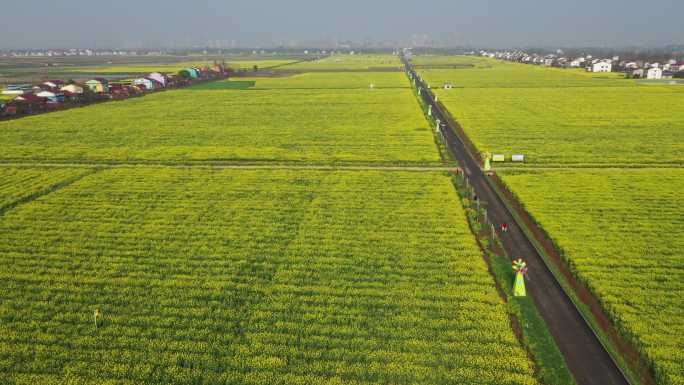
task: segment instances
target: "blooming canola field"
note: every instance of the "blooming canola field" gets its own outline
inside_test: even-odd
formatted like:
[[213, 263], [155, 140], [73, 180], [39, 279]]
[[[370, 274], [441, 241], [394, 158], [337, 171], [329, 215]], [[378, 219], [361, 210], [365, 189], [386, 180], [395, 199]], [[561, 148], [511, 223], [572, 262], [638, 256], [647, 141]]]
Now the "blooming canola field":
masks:
[[[168, 163], [197, 162], [268, 161], [331, 163], [338, 162], [374, 162], [414, 164], [434, 164], [440, 161], [430, 129], [402, 74], [357, 74], [334, 73], [299, 77], [265, 79], [267, 90], [221, 88], [219, 84], [158, 93], [141, 98], [30, 117], [19, 120], [0, 122], [0, 141], [3, 145], [0, 161], [43, 162], [164, 162]], [[375, 81], [383, 86], [382, 78], [398, 89], [371, 89], [367, 86]], [[261, 87], [261, 80], [256, 80], [256, 88]], [[331, 82], [337, 86], [325, 88]], [[233, 80], [242, 84], [245, 80]]]
[[[533, 367], [509, 327], [508, 318], [448, 177], [435, 173], [368, 171], [327, 172], [282, 170], [130, 169], [104, 170], [6, 213], [1, 217], [0, 273], [4, 286], [0, 308], [0, 374], [14, 383], [185, 383], [202, 380], [206, 383], [282, 384], [303, 383], [429, 383], [534, 384]], [[94, 329], [92, 311], [99, 307], [103, 315], [101, 326]]]
[[676, 169], [572, 170], [523, 172], [511, 171], [502, 174], [503, 180], [516, 195], [535, 219], [548, 233], [563, 254], [575, 274], [596, 294], [614, 322], [654, 366], [657, 378], [661, 384], [684, 384], [684, 263], [684, 211], [681, 205], [684, 188], [684, 169]]
[[[490, 66], [459, 69], [422, 69], [419, 74], [434, 88], [439, 99], [448, 109], [480, 151], [505, 154], [509, 159], [512, 154], [525, 154], [527, 166], [579, 166], [684, 165], [684, 144], [680, 139], [684, 122], [684, 87], [668, 85], [637, 85], [633, 80], [617, 78], [615, 73], [596, 74], [567, 69], [560, 69], [491, 61]], [[455, 87], [451, 90], [437, 89], [447, 82]]]
[[[440, 100], [461, 126], [479, 152], [504, 153], [509, 161], [512, 154], [525, 154], [525, 163], [493, 163], [494, 170], [516, 199], [547, 234], [576, 278], [593, 293], [618, 331], [635, 349], [652, 372], [657, 384], [684, 385], [684, 329], [684, 244], [681, 236], [684, 232], [684, 212], [680, 206], [684, 198], [684, 87], [677, 85], [640, 85], [615, 73], [601, 74], [496, 61], [491, 59], [458, 57], [452, 61], [463, 66], [457, 69], [436, 68], [432, 63], [442, 66], [451, 60], [425, 57], [416, 60], [423, 65], [419, 72], [433, 87]], [[446, 82], [454, 85], [453, 90], [437, 89]]]
[[398, 64], [398, 58], [387, 55], [333, 62], [353, 71], [235, 79], [83, 108], [0, 122], [0, 313], [0, 377], [2, 384], [350, 384], [456, 384], [538, 385], [536, 365], [513, 331], [508, 307], [498, 290], [469, 224], [449, 173], [419, 166], [443, 166], [431, 129], [402, 73], [357, 71], [361, 68]]

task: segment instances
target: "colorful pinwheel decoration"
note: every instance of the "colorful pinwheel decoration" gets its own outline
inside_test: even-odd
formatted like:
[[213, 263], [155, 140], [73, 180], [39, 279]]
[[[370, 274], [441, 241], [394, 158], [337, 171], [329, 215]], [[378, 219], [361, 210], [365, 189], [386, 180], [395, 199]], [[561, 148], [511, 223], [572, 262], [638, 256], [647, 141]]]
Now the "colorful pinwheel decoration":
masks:
[[522, 259], [518, 259], [513, 261], [513, 269], [516, 274], [514, 286], [513, 291], [514, 296], [518, 297], [522, 297], [526, 296], [526, 290], [525, 286], [524, 277], [528, 270], [526, 263]]
[[484, 154], [483, 152], [484, 166], [484, 171], [486, 172], [491, 171], [491, 154], [487, 152], [485, 152]]

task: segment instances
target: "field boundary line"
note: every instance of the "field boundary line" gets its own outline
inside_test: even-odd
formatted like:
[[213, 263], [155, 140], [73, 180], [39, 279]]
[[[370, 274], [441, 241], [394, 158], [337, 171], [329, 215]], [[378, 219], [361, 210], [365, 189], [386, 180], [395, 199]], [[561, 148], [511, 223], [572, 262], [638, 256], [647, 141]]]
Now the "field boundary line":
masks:
[[613, 163], [609, 164], [601, 163], [572, 163], [564, 164], [542, 165], [538, 166], [532, 165], [524, 165], [518, 166], [512, 165], [510, 161], [508, 165], [500, 165], [494, 164], [491, 168], [495, 171], [513, 172], [536, 171], [541, 170], [545, 171], [560, 170], [583, 170], [587, 169], [604, 170], [623, 170], [627, 171], [631, 169], [673, 169], [684, 168], [684, 163]]
[[291, 170], [310, 170], [333, 171], [362, 171], [366, 170], [379, 171], [408, 171], [419, 172], [450, 171], [457, 167], [456, 165], [432, 166], [425, 166], [359, 165], [348, 165], [284, 164], [232, 164], [210, 163], [186, 164], [180, 163], [176, 164], [158, 163], [50, 163], [31, 162], [27, 163], [0, 163], [0, 169], [4, 167], [49, 168], [92, 168], [105, 169], [128, 168], [161, 168], [190, 169], [194, 168], [201, 169], [233, 169], [276, 170], [280, 169]]
[[32, 202], [32, 201], [68, 186], [86, 177], [94, 174], [100, 171], [102, 168], [89, 168], [88, 170], [77, 175], [65, 179], [51, 185], [31, 194], [27, 195], [7, 204], [0, 206], [0, 216], [4, 215], [7, 212], [21, 205]]

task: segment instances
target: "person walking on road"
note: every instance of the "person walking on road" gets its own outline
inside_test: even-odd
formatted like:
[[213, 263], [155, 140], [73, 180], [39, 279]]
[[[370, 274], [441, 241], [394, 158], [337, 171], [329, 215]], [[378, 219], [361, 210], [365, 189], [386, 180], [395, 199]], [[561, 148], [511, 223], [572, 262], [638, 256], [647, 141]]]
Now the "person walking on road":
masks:
[[502, 223], [500, 227], [501, 227], [501, 232], [503, 233], [507, 233], [508, 231], [508, 224], [506, 223]]

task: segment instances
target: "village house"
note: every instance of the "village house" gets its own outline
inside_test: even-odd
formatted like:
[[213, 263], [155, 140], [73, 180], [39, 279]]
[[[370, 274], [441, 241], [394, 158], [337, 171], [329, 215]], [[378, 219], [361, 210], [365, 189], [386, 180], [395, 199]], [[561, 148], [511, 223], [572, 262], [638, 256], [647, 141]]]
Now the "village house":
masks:
[[156, 72], [148, 75], [146, 78], [157, 82], [161, 84], [161, 87], [165, 87], [167, 83], [168, 78], [164, 75], [160, 73]]
[[599, 73], [611, 72], [612, 70], [612, 64], [608, 62], [598, 62], [593, 64], [591, 68], [592, 72]]
[[39, 112], [45, 109], [47, 99], [31, 94], [25, 94], [17, 96], [13, 101], [18, 105], [19, 110], [23, 113], [32, 113]]
[[62, 103], [66, 100], [64, 94], [60, 93], [56, 93], [48, 90], [45, 90], [38, 93], [36, 93], [36, 96], [44, 98], [48, 101], [52, 103]]
[[109, 87], [110, 89], [110, 94], [112, 99], [118, 99], [118, 100], [127, 98], [130, 96], [129, 91], [129, 89], [125, 86], [121, 84], [117, 83], [110, 83]]
[[580, 68], [585, 61], [585, 59], [583, 58], [579, 58], [570, 62], [570, 67], [575, 68]]
[[105, 93], [109, 91], [108, 86], [108, 82], [106, 79], [100, 78], [94, 78], [96, 79], [88, 80], [85, 84], [92, 92], [97, 93]]
[[663, 75], [663, 70], [654, 66], [647, 71], [647, 79], [662, 79]]
[[155, 89], [156, 88], [154, 83], [151, 79], [145, 78], [139, 78], [132, 81], [135, 86], [141, 87], [146, 91], [151, 91]]
[[28, 94], [33, 92], [33, 88], [29, 85], [24, 84], [20, 85], [8, 85], [3, 89], [2, 94], [5, 95], [21, 95]]
[[64, 85], [63, 81], [59, 80], [49, 80], [51, 81], [46, 81], [40, 84], [39, 86], [42, 90], [51, 91], [57, 91], [60, 87]]
[[65, 92], [67, 92], [71, 94], [75, 94], [79, 95], [84, 93], [84, 89], [81, 87], [74, 84], [70, 84], [60, 88], [60, 91]]

